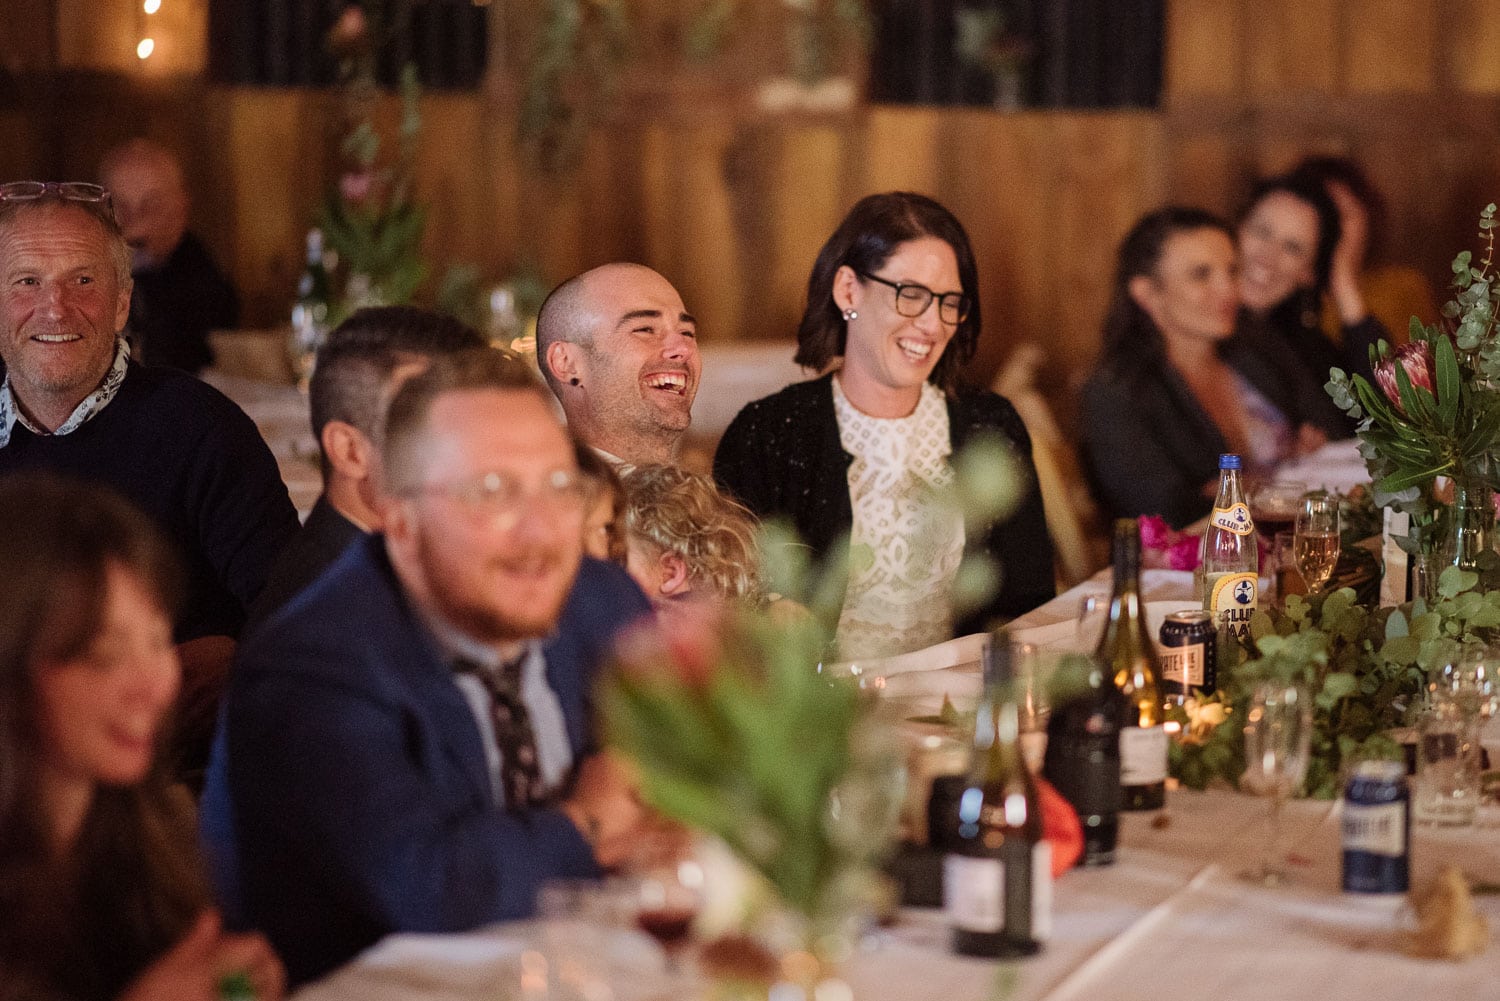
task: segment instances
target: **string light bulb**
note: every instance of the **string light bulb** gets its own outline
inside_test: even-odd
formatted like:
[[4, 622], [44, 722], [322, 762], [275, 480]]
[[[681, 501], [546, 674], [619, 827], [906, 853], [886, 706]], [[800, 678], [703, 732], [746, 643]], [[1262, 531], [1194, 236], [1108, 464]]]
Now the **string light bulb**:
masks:
[[143, 9], [146, 15], [151, 15], [157, 13], [161, 6], [161, 0], [144, 0]]
[[154, 50], [154, 40], [149, 37], [144, 37], [139, 43], [136, 49], [136, 53], [139, 59], [144, 61], [151, 55]]

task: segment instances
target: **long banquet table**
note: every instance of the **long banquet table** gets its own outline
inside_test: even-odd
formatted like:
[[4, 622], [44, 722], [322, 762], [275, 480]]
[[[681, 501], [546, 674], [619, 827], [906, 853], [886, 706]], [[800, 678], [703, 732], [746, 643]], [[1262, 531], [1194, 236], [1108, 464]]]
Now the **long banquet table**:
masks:
[[[1041, 954], [1011, 967], [952, 955], [940, 911], [905, 909], [894, 926], [871, 935], [840, 972], [860, 1001], [942, 998], [946, 1001], [990, 999], [1005, 976], [1014, 1001], [1156, 1001], [1257, 998], [1385, 999], [1494, 997], [1500, 982], [1500, 950], [1466, 962], [1416, 959], [1400, 952], [1408, 916], [1399, 898], [1362, 898], [1340, 894], [1337, 804], [1303, 801], [1286, 807], [1284, 839], [1294, 884], [1269, 890], [1239, 882], [1235, 874], [1258, 859], [1267, 803], [1226, 791], [1173, 791], [1163, 814], [1124, 817], [1120, 862], [1109, 868], [1071, 871], [1055, 884], [1055, 933]], [[536, 946], [537, 925], [520, 923], [451, 936], [392, 935], [344, 969], [296, 994], [297, 1001], [476, 1001], [519, 996], [521, 953]], [[1485, 807], [1478, 827], [1457, 833], [1418, 827], [1413, 834], [1414, 877], [1420, 884], [1444, 861], [1459, 863], [1476, 880], [1500, 882], [1500, 808]], [[642, 973], [640, 963], [624, 965], [611, 986], [618, 1001], [675, 997], [670, 982]], [[1500, 925], [1500, 900], [1492, 896], [1477, 899], [1492, 928]]]
[[[1119, 862], [1108, 868], [1071, 871], [1055, 883], [1054, 934], [1041, 954], [1012, 966], [952, 955], [941, 911], [904, 908], [894, 926], [871, 935], [840, 971], [859, 1001], [902, 1001], [919, 998], [965, 1001], [1004, 997], [1020, 1001], [1184, 1001], [1271, 998], [1359, 999], [1472, 998], [1500, 996], [1500, 948], [1464, 962], [1412, 958], [1400, 949], [1412, 916], [1401, 898], [1370, 898], [1340, 893], [1339, 805], [1299, 800], [1285, 807], [1282, 845], [1293, 884], [1271, 890], [1239, 881], [1235, 875], [1257, 861], [1266, 831], [1267, 802], [1225, 790], [1173, 790], [1162, 813], [1124, 815]], [[447, 936], [393, 935], [346, 967], [296, 995], [297, 1001], [466, 1001], [521, 997], [522, 956], [536, 947], [541, 930], [534, 922]], [[1475, 827], [1455, 830], [1413, 827], [1413, 885], [1424, 885], [1444, 862], [1458, 864], [1473, 881], [1500, 885], [1500, 807], [1485, 806]], [[1083, 596], [1108, 593], [1103, 573], [1015, 622], [1019, 635], [1056, 650], [1077, 646], [1073, 622]], [[944, 649], [950, 668], [883, 677], [888, 694], [906, 698], [941, 698], [943, 691], [972, 692], [977, 683], [969, 645], [961, 641]], [[618, 1001], [649, 1001], [683, 996], [681, 986], [641, 972], [638, 951], [654, 948], [636, 933], [616, 933], [633, 938], [636, 960], [610, 971], [605, 951], [600, 954], [610, 993]], [[1143, 572], [1143, 596], [1158, 615], [1190, 598], [1190, 574], [1150, 570]], [[1478, 896], [1476, 904], [1493, 928], [1500, 929], [1500, 896]]]

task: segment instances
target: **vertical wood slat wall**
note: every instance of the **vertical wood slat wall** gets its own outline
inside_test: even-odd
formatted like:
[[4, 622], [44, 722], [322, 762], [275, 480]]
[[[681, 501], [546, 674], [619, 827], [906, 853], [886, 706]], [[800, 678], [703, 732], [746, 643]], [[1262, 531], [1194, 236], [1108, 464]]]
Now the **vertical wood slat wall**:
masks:
[[[1136, 216], [1170, 198], [1231, 214], [1256, 174], [1284, 168], [1305, 152], [1349, 152], [1365, 162], [1392, 204], [1385, 256], [1410, 260], [1440, 281], [1483, 201], [1500, 197], [1500, 5], [1491, 0], [1169, 0], [1165, 105], [1157, 112], [991, 112], [967, 109], [873, 107], [833, 116], [765, 115], [692, 87], [626, 104], [607, 128], [589, 136], [578, 171], [562, 180], [540, 175], [513, 146], [515, 87], [503, 82], [475, 94], [427, 96], [419, 191], [430, 207], [427, 251], [436, 264], [470, 260], [494, 278], [528, 256], [553, 280], [612, 257], [643, 259], [677, 282], [709, 340], [789, 337], [795, 326], [812, 256], [849, 204], [867, 192], [899, 187], [922, 189], [949, 203], [969, 227], [980, 260], [987, 335], [973, 374], [986, 380], [1017, 341], [1034, 340], [1048, 347], [1047, 387], [1061, 407], [1094, 355], [1116, 242]], [[291, 298], [305, 226], [327, 176], [333, 104], [326, 92], [208, 87], [190, 65], [183, 75], [139, 74], [106, 43], [121, 27], [105, 14], [122, 0], [14, 0], [33, 14], [0, 44], [0, 114], [0, 177], [90, 176], [102, 150], [123, 137], [143, 131], [183, 150], [198, 205], [195, 221], [241, 285], [252, 322], [277, 320]], [[60, 74], [35, 74], [42, 36], [22, 37], [50, 11], [60, 18]], [[168, 0], [187, 21], [204, 0]], [[86, 8], [101, 26], [82, 35]]]

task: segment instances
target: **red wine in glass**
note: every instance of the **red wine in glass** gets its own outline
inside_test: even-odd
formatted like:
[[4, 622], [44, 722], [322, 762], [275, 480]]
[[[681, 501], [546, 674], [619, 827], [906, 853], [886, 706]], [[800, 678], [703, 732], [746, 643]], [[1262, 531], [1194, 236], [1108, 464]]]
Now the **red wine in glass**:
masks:
[[669, 954], [676, 951], [687, 941], [695, 915], [693, 909], [665, 907], [666, 908], [641, 910], [636, 917], [637, 924], [641, 929], [658, 941]]

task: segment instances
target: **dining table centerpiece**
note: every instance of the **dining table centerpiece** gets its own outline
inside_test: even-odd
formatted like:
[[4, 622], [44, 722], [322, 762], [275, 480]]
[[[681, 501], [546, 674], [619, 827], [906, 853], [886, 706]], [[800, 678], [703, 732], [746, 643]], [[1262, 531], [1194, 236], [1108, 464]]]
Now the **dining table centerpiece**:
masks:
[[1343, 768], [1362, 758], [1400, 758], [1402, 752], [1395, 735], [1415, 722], [1422, 709], [1430, 680], [1463, 657], [1481, 652], [1500, 635], [1500, 590], [1481, 590], [1479, 573], [1449, 566], [1441, 572], [1432, 600], [1421, 597], [1402, 607], [1377, 608], [1358, 603], [1354, 589], [1344, 588], [1316, 596], [1289, 596], [1283, 608], [1260, 609], [1250, 623], [1255, 652], [1223, 675], [1218, 692], [1204, 693], [1168, 713], [1179, 732], [1171, 747], [1172, 773], [1187, 787], [1201, 789], [1220, 782], [1236, 786], [1245, 770], [1240, 725], [1257, 684], [1267, 680], [1302, 685], [1313, 698], [1314, 710], [1306, 795], [1328, 800], [1338, 796]]
[[625, 641], [600, 694], [607, 741], [639, 768], [643, 797], [653, 808], [727, 848], [735, 899], [716, 903], [713, 886], [706, 893], [720, 937], [711, 950], [723, 962], [703, 964], [718, 997], [764, 997], [776, 983], [794, 984], [809, 998], [836, 973], [880, 893], [879, 866], [894, 844], [902, 795], [900, 754], [872, 696], [846, 679], [831, 678], [817, 669], [826, 647], [826, 633], [813, 617], [785, 621], [750, 607], [731, 607], [668, 620]]
[[1442, 319], [1430, 326], [1413, 317], [1409, 342], [1395, 349], [1383, 340], [1370, 353], [1375, 382], [1334, 368], [1325, 387], [1337, 405], [1358, 422], [1359, 450], [1371, 475], [1376, 504], [1409, 515], [1408, 535], [1394, 537], [1398, 545], [1417, 560], [1426, 595], [1431, 598], [1443, 567], [1454, 566], [1481, 573], [1480, 587], [1500, 586], [1500, 558], [1491, 549], [1500, 426], [1500, 335], [1497, 331], [1497, 308], [1500, 304], [1494, 253], [1496, 206], [1492, 203], [1481, 212], [1478, 231], [1483, 244], [1479, 260], [1468, 250], [1452, 261], [1454, 297], [1442, 307]]

